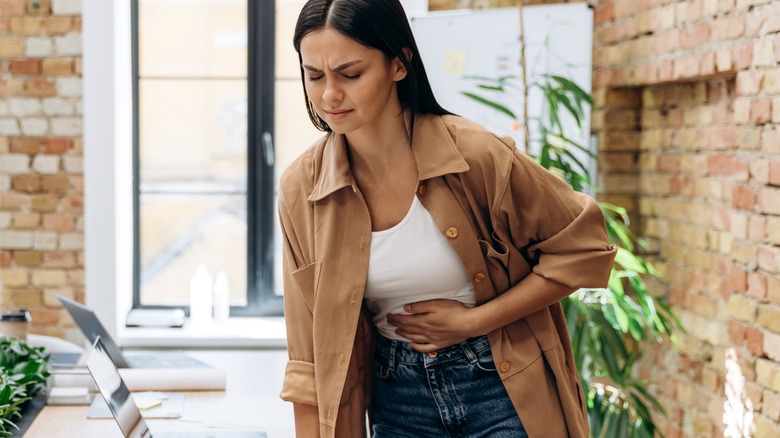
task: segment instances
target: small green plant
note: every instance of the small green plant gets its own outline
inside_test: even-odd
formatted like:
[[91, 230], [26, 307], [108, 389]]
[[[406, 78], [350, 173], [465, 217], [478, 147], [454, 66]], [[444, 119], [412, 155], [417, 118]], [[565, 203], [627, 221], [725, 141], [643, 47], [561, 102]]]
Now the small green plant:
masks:
[[20, 339], [0, 337], [0, 437], [10, 437], [18, 428], [14, 422], [21, 417], [26, 404], [43, 388], [49, 375], [49, 355], [44, 352], [44, 347], [33, 347]]
[[[608, 236], [618, 249], [608, 286], [602, 289], [581, 289], [562, 302], [566, 317], [576, 363], [586, 394], [591, 436], [598, 438], [650, 438], [661, 434], [653, 420], [653, 412], [667, 415], [662, 406], [649, 390], [651, 382], [635, 377], [634, 366], [649, 343], [659, 343], [668, 338], [674, 341], [673, 328], [685, 331], [679, 321], [664, 299], [651, 295], [644, 278], [658, 275], [652, 265], [639, 256], [646, 251], [646, 243], [630, 230], [628, 214], [624, 208], [604, 202], [598, 202], [605, 216]], [[541, 165], [568, 182], [573, 189], [578, 191], [595, 190], [587, 167], [573, 150], [579, 150], [590, 159], [596, 158], [591, 151], [574, 140], [571, 130], [581, 132], [585, 118], [585, 109], [593, 104], [590, 96], [573, 81], [561, 75], [541, 74], [528, 80], [524, 77], [506, 76], [498, 78], [471, 77], [476, 83], [478, 92], [464, 91], [463, 95], [496, 111], [496, 117], [507, 117], [524, 128], [526, 153], [532, 140], [539, 145], [539, 155], [530, 155]], [[543, 96], [542, 116], [534, 120], [539, 138], [530, 139], [527, 107], [521, 118], [500, 102], [507, 94], [522, 97], [526, 103], [530, 89], [539, 89]], [[567, 130], [562, 117], [573, 119], [574, 127]]]

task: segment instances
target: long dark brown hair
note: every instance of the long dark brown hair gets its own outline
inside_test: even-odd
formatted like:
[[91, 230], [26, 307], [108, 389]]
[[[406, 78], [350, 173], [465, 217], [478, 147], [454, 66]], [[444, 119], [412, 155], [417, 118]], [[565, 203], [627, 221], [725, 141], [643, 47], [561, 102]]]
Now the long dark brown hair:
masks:
[[[402, 62], [407, 71], [407, 76], [398, 83], [397, 92], [402, 109], [410, 111], [410, 141], [413, 131], [415, 114], [431, 114], [442, 115], [451, 113], [441, 107], [435, 98], [428, 79], [404, 9], [398, 0], [310, 0], [303, 6], [295, 28], [293, 43], [299, 58], [299, 64], [302, 64], [300, 49], [301, 40], [310, 32], [329, 27], [358, 42], [365, 46], [379, 50], [390, 60], [397, 58]], [[300, 68], [306, 106], [310, 119], [318, 130], [329, 132], [331, 128], [316, 112], [306, 92], [304, 69]], [[403, 50], [407, 48], [411, 55], [410, 60]]]

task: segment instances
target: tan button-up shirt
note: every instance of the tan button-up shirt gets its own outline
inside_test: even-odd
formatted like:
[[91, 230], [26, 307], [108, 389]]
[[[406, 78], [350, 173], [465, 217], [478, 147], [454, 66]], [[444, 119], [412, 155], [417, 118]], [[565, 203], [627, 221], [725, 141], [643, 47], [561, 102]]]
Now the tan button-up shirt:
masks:
[[[518, 310], [517, 321], [488, 334], [495, 362], [508, 393], [530, 437], [588, 437], [585, 405], [559, 300], [541, 287], [529, 287], [533, 284], [564, 284], [573, 290], [583, 287], [606, 287], [616, 249], [608, 242], [602, 213], [593, 199], [572, 189], [517, 149], [511, 139], [498, 137], [479, 126], [456, 116], [418, 115], [412, 145], [419, 172], [418, 197], [463, 262], [473, 284], [478, 306], [503, 293], [528, 294], [532, 306]], [[321, 437], [360, 437], [366, 435], [365, 414], [370, 409], [373, 330], [362, 306], [370, 252], [371, 219], [361, 193], [350, 171], [344, 136], [329, 133], [311, 147], [286, 170], [280, 184], [279, 205], [284, 247], [284, 287], [289, 356], [281, 397], [288, 401], [317, 406], [318, 413]]]

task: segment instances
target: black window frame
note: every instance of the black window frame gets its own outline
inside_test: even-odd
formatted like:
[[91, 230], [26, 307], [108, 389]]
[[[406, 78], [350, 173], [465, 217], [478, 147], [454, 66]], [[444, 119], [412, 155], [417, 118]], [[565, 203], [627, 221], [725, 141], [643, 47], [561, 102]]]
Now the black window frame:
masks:
[[[276, 207], [275, 202], [274, 143], [275, 37], [275, 0], [247, 0], [247, 136], [247, 277], [246, 306], [230, 306], [230, 316], [283, 316], [282, 297], [275, 293], [274, 264], [274, 243]], [[189, 306], [175, 306], [143, 305], [140, 300], [141, 259], [140, 254], [140, 182], [139, 63], [139, 0], [131, 0], [132, 87], [133, 175], [133, 308], [183, 308], [189, 315]], [[185, 283], [181, 287], [190, 287]]]

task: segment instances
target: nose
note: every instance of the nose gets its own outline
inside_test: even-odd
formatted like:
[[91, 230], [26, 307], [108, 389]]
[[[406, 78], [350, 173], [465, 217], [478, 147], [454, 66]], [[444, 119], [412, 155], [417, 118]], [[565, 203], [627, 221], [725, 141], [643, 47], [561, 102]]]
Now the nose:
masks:
[[330, 102], [338, 102], [342, 100], [343, 95], [341, 90], [335, 82], [336, 81], [328, 81], [325, 85], [322, 96], [323, 100]]

